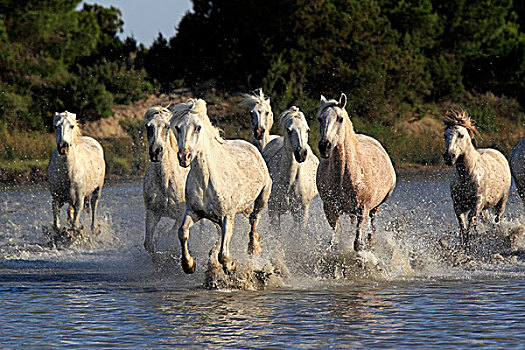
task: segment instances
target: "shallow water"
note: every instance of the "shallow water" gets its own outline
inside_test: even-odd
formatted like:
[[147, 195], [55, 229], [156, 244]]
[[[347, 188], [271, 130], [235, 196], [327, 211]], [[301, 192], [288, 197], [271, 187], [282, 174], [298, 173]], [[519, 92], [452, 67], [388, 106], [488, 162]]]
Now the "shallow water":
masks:
[[[251, 263], [246, 255], [248, 224], [246, 219], [237, 217], [231, 252], [241, 265], [262, 265], [273, 259], [279, 259], [290, 272], [279, 286], [256, 291], [227, 290], [207, 290], [203, 288], [207, 254], [217, 236], [214, 227], [206, 222], [198, 223], [191, 232], [190, 249], [198, 264], [195, 275], [185, 275], [177, 263], [156, 269], [142, 247], [144, 211], [140, 183], [122, 183], [104, 188], [100, 205], [101, 235], [90, 242], [80, 242], [70, 247], [59, 249], [50, 248], [41, 227], [51, 225], [50, 195], [44, 187], [8, 188], [0, 192], [0, 290], [2, 301], [0, 313], [0, 344], [8, 348], [79, 347], [153, 348], [192, 347], [240, 348], [297, 348], [442, 347], [447, 346], [500, 348], [523, 347], [525, 336], [523, 321], [525, 314], [525, 264], [520, 255], [512, 257], [504, 243], [504, 236], [525, 221], [522, 206], [513, 187], [504, 221], [499, 225], [481, 222], [478, 228], [477, 253], [468, 264], [458, 264], [451, 256], [456, 250], [441, 248], [439, 240], [444, 238], [454, 247], [457, 228], [448, 189], [448, 175], [401, 175], [395, 193], [378, 214], [377, 248], [374, 252], [384, 267], [380, 274], [336, 278], [319, 265], [319, 256], [329, 256], [326, 246], [331, 234], [317, 198], [313, 203], [310, 223], [306, 232], [296, 232], [284, 222], [282, 237], [267, 226], [268, 218], [264, 213], [260, 230], [264, 236], [262, 256]], [[170, 232], [171, 220], [164, 219], [159, 223], [158, 250], [180, 249], [175, 237]], [[349, 220], [343, 220], [343, 226], [350, 237], [341, 239], [341, 251], [346, 252], [353, 239]], [[397, 267], [400, 262], [410, 264], [410, 271]], [[344, 254], [337, 251], [333, 260], [337, 263]], [[498, 252], [504, 259], [492, 259]], [[401, 253], [390, 256], [392, 249]]]

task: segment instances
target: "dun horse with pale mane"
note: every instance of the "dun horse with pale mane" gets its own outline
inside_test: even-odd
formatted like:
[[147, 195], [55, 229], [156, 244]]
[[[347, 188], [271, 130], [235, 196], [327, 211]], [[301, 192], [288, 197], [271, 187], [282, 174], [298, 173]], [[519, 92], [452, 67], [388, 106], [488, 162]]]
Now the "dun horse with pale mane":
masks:
[[[340, 101], [328, 100], [322, 95], [318, 112], [318, 117], [320, 124], [320, 133], [319, 150], [322, 158], [317, 171], [317, 185], [327, 220], [334, 231], [332, 240], [332, 244], [336, 243], [338, 233], [342, 230], [339, 218], [343, 213], [357, 216], [357, 227], [354, 245], [354, 250], [358, 252], [370, 248], [375, 230], [373, 220], [379, 209], [380, 205], [390, 197], [396, 184], [396, 174], [388, 154], [377, 140], [365, 135], [355, 134], [352, 123], [345, 109], [347, 99], [345, 94], [341, 94]], [[372, 229], [365, 239], [363, 232], [370, 218]]]
[[54, 119], [55, 135], [57, 147], [50, 159], [48, 167], [48, 176], [52, 198], [52, 204], [54, 228], [58, 230], [60, 226], [59, 212], [64, 203], [70, 204], [69, 217], [74, 229], [80, 229], [80, 214], [85, 205], [91, 209], [91, 231], [95, 231], [97, 207], [104, 181], [105, 171], [105, 164], [102, 146], [94, 138], [82, 136], [78, 126], [75, 114], [66, 111], [62, 113], [55, 113]]
[[[466, 111], [448, 111], [444, 120], [445, 127], [444, 135], [446, 147], [443, 155], [446, 163], [454, 166], [450, 188], [455, 213], [459, 222], [462, 243], [468, 246], [471, 231], [479, 214], [485, 209], [494, 208], [496, 215], [495, 221], [499, 222], [503, 215], [511, 184], [511, 175], [508, 163], [504, 155], [494, 149], [475, 149], [475, 138], [477, 131]], [[468, 226], [465, 220], [468, 212]]]
[[269, 198], [272, 182], [263, 158], [257, 148], [243, 140], [225, 140], [220, 137], [218, 130], [213, 127], [207, 115], [206, 101], [200, 99], [191, 99], [184, 103], [176, 105], [171, 108], [173, 115], [171, 121], [178, 143], [178, 160], [181, 167], [191, 167], [187, 179], [185, 191], [186, 209], [178, 232], [182, 250], [181, 264], [185, 273], [194, 273], [195, 263], [188, 250], [189, 229], [199, 220], [205, 218], [221, 226], [222, 232], [221, 242], [210, 253], [210, 261], [217, 259], [226, 273], [232, 273], [237, 267], [230, 255], [230, 242], [233, 232], [235, 215], [240, 213], [249, 214], [251, 227], [248, 251], [250, 255], [259, 254], [260, 248], [257, 227], [262, 211]]

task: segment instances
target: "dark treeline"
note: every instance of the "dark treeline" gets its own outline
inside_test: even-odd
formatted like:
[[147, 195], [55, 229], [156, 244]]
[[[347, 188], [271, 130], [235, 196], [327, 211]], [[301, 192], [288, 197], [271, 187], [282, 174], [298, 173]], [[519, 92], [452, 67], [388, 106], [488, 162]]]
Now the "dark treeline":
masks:
[[488, 92], [514, 98], [525, 106], [525, 35], [523, 31], [525, 8], [523, 2], [476, 0], [193, 0], [193, 10], [184, 15], [173, 38], [165, 38], [160, 35], [149, 48], [138, 46], [131, 37], [123, 41], [116, 37], [123, 24], [117, 9], [88, 4], [78, 11], [79, 0], [0, 0], [0, 121], [37, 129], [45, 127], [48, 115], [56, 110], [73, 109], [85, 120], [107, 116], [113, 103], [127, 103], [155, 90], [169, 91], [182, 86], [197, 90], [214, 88], [231, 92], [246, 91], [262, 86], [282, 108], [297, 100], [317, 99], [321, 93], [332, 98], [343, 91], [348, 95], [353, 113], [373, 119], [406, 105], [415, 106], [432, 101], [461, 99], [466, 94], [481, 94]]

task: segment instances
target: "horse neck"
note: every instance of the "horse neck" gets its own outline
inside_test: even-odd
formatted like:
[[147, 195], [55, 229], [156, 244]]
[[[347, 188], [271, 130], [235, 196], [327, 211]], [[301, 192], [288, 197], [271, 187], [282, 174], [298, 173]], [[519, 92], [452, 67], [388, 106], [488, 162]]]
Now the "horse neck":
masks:
[[206, 187], [210, 180], [216, 178], [220, 178], [223, 172], [220, 170], [225, 162], [224, 162], [228, 157], [223, 147], [219, 142], [212, 138], [203, 138], [203, 151], [191, 162], [191, 171], [192, 175], [196, 175], [197, 178], [202, 180], [201, 186]]
[[166, 181], [174, 177], [175, 171], [178, 166], [178, 161], [176, 157], [176, 149], [174, 149], [169, 139], [168, 144], [164, 147], [162, 157], [159, 163], [159, 175], [162, 180], [166, 180]]
[[297, 175], [297, 173], [300, 167], [300, 163], [297, 162], [295, 158], [294, 153], [290, 146], [290, 141], [285, 135], [284, 140], [283, 151], [280, 158], [280, 169], [279, 174], [284, 181], [289, 187], [293, 183]]
[[256, 146], [259, 150], [261, 153], [264, 148], [269, 142], [270, 140], [270, 136], [269, 131], [265, 131], [261, 140], [257, 140], [254, 136], [252, 130], [251, 137], [251, 143]]
[[466, 176], [470, 177], [479, 166], [479, 160], [481, 156], [472, 143], [470, 142], [466, 150], [457, 160], [455, 164], [455, 168], [460, 176]]
[[344, 136], [334, 148], [333, 165], [336, 169], [336, 174], [340, 174], [342, 178], [345, 173], [352, 178], [358, 174], [353, 170], [357, 168], [358, 158], [357, 153], [359, 145], [351, 122], [345, 118]]

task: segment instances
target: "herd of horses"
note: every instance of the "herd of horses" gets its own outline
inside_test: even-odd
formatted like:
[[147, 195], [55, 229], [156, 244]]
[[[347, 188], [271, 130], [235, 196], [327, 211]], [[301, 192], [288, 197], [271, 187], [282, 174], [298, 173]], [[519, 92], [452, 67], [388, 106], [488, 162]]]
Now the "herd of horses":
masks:
[[[188, 247], [189, 231], [195, 223], [204, 218], [214, 223], [220, 233], [219, 239], [210, 252], [210, 265], [231, 274], [237, 267], [229, 252], [236, 214], [248, 215], [250, 224], [248, 255], [255, 255], [261, 252], [257, 227], [263, 208], [267, 206], [273, 228], [280, 231], [280, 217], [287, 212], [291, 213], [297, 229], [303, 229], [308, 221], [310, 204], [315, 196], [320, 196], [326, 218], [333, 230], [331, 245], [336, 245], [342, 233], [340, 215], [349, 215], [356, 223], [354, 249], [358, 254], [370, 250], [375, 240], [374, 219], [381, 205], [391, 196], [396, 184], [396, 173], [389, 156], [378, 140], [355, 132], [351, 120], [345, 108], [348, 99], [342, 93], [339, 100], [322, 98], [316, 115], [320, 124], [319, 161], [308, 144], [308, 123], [303, 113], [293, 105], [279, 116], [281, 136], [271, 135], [273, 116], [269, 99], [260, 88], [251, 94], [244, 94], [240, 106], [248, 108], [251, 122], [251, 141], [224, 139], [210, 121], [205, 100], [191, 99], [169, 107], [156, 106], [147, 110], [145, 114], [149, 160], [143, 183], [143, 194], [146, 211], [144, 248], [155, 258], [154, 232], [162, 216], [175, 220], [172, 231], [177, 230], [182, 249], [181, 264], [185, 273], [194, 273], [195, 264]], [[460, 227], [461, 243], [467, 248], [476, 219], [484, 209], [494, 208], [496, 223], [503, 215], [511, 184], [511, 170], [521, 197], [525, 203], [525, 139], [512, 149], [510, 163], [497, 149], [476, 149], [476, 129], [466, 111], [448, 111], [444, 117], [446, 147], [443, 155], [446, 163], [454, 166], [450, 189], [454, 208]], [[97, 206], [104, 180], [105, 165], [102, 147], [94, 138], [82, 136], [74, 113], [67, 112], [55, 114], [54, 122], [57, 147], [50, 159], [48, 169], [55, 230], [60, 230], [59, 210], [65, 203], [69, 204], [68, 216], [73, 230], [79, 229], [79, 215], [84, 208], [91, 211], [91, 229], [95, 232]]]

